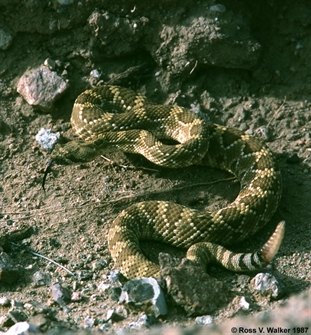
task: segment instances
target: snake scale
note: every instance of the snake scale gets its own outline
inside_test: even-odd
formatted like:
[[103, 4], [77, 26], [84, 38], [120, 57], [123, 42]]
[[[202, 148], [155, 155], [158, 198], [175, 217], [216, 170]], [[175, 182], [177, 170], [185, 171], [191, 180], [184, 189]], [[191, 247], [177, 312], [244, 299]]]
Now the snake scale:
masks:
[[[276, 254], [282, 241], [285, 227], [284, 221], [278, 224], [273, 234], [260, 250], [253, 253], [234, 253], [225, 248], [230, 245], [238, 243], [248, 238], [264, 226], [274, 213], [280, 201], [282, 185], [280, 172], [271, 151], [258, 139], [238, 130], [206, 122], [190, 110], [174, 105], [157, 105], [150, 101], [146, 97], [131, 90], [116, 86], [106, 85], [83, 92], [75, 101], [71, 118], [72, 128], [81, 139], [71, 141], [64, 145], [57, 144], [52, 154], [52, 160], [66, 163], [90, 161], [103, 152], [118, 150], [141, 154], [157, 165], [173, 168], [181, 168], [195, 164], [226, 170], [234, 174], [240, 182], [241, 189], [236, 199], [226, 207], [214, 212], [199, 211], [172, 202], [158, 201], [147, 201], [134, 204], [120, 213], [112, 224], [108, 236], [108, 246], [117, 268], [129, 279], [147, 276], [159, 276], [159, 266], [146, 258], [140, 248], [139, 241], [145, 239], [165, 242], [178, 247], [188, 248], [187, 257], [205, 266], [210, 262], [217, 262], [229, 270], [238, 271], [258, 270], [266, 266]], [[177, 144], [164, 144], [163, 139], [173, 139]]]

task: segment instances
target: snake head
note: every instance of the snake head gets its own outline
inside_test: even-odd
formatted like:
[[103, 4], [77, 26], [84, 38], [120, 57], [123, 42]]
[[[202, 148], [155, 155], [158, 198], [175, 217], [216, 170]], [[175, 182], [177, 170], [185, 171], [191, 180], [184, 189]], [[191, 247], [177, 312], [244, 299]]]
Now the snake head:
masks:
[[98, 155], [98, 151], [96, 147], [93, 143], [87, 143], [83, 141], [76, 140], [61, 144], [57, 144], [53, 150], [52, 155], [51, 153], [51, 158], [55, 163], [68, 165], [78, 163], [82, 163], [90, 161], [94, 159]]

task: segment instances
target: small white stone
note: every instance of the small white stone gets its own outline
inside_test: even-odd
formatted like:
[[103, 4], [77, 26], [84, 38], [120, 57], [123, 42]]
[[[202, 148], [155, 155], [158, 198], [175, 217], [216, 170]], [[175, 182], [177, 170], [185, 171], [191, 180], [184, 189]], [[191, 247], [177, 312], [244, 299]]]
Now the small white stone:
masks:
[[60, 137], [60, 133], [54, 133], [49, 129], [41, 128], [35, 137], [36, 141], [45, 149], [48, 150], [52, 150], [58, 141]]
[[99, 71], [95, 69], [90, 72], [90, 76], [94, 78], [100, 78], [101, 76], [101, 75], [100, 71]]
[[204, 325], [208, 325], [213, 323], [213, 320], [211, 316], [209, 315], [203, 315], [205, 316], [196, 317], [195, 321], [197, 324]]
[[242, 309], [247, 310], [248, 310], [250, 305], [246, 300], [244, 296], [242, 296], [240, 300], [240, 305]]
[[145, 305], [149, 313], [158, 318], [161, 315], [166, 315], [168, 311], [164, 295], [157, 281], [153, 278], [149, 277], [150, 278], [141, 278], [134, 280], [129, 281], [124, 285], [119, 301], [121, 303], [133, 304], [138, 306]]
[[251, 284], [254, 290], [261, 292], [262, 295], [266, 295], [270, 293], [273, 298], [279, 297], [280, 293], [280, 285], [276, 278], [272, 275], [268, 273], [259, 273], [251, 280]]
[[8, 335], [19, 335], [31, 333], [39, 333], [39, 331], [35, 326], [30, 324], [27, 322], [18, 322], [9, 329], [5, 334]]
[[3, 306], [8, 306], [10, 305], [10, 301], [7, 297], [3, 296], [4, 297], [0, 297], [0, 305]]
[[56, 66], [56, 65], [55, 61], [49, 58], [48, 58], [44, 61], [43, 65], [48, 67], [50, 70], [54, 70]]
[[108, 290], [111, 286], [110, 284], [107, 284], [103, 282], [101, 282], [97, 287], [100, 292], [107, 292]]

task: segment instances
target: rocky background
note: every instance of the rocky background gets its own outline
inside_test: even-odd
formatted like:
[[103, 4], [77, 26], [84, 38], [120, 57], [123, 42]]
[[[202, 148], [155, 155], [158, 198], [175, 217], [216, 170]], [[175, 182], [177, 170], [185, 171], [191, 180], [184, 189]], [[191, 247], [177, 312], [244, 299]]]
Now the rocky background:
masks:
[[[311, 321], [310, 297], [311, 263], [310, 251], [311, 187], [311, 4], [307, 1], [272, 0], [248, 1], [168, 1], [30, 0], [0, 0], [0, 309], [0, 333], [19, 334], [23, 331], [49, 333], [135, 331], [167, 334], [234, 333], [269, 331], [267, 327], [275, 327], [276, 334], [288, 328], [288, 333], [310, 333]], [[239, 193], [239, 186], [227, 173], [199, 167], [172, 171], [157, 167], [136, 156], [113, 153], [89, 163], [70, 166], [55, 166], [48, 176], [44, 192], [41, 186], [44, 171], [49, 158], [49, 151], [41, 147], [35, 137], [43, 127], [56, 136], [73, 138], [69, 120], [74, 99], [84, 90], [105, 83], [121, 85], [138, 91], [157, 103], [181, 105], [198, 113], [207, 120], [233, 127], [262, 138], [275, 154], [282, 170], [284, 188], [282, 202], [270, 224], [251, 240], [233, 248], [238, 251], [253, 251], [260, 247], [271, 234], [279, 221], [286, 220], [286, 236], [275, 261], [265, 274], [235, 274], [213, 266], [206, 275], [183, 264], [175, 268], [174, 259], [161, 255], [164, 271], [174, 274], [173, 289], [168, 290], [160, 280], [162, 304], [154, 293], [151, 303], [118, 301], [123, 285], [115, 274], [106, 241], [109, 225], [119, 212], [134, 202], [150, 199], [170, 200], [199, 209], [215, 210], [229, 203]], [[175, 257], [182, 257], [183, 252], [147, 241], [143, 246], [146, 254], [157, 260], [159, 251], [168, 252]], [[179, 283], [177, 272], [194, 280], [189, 287]], [[198, 291], [203, 281], [214, 289]]]

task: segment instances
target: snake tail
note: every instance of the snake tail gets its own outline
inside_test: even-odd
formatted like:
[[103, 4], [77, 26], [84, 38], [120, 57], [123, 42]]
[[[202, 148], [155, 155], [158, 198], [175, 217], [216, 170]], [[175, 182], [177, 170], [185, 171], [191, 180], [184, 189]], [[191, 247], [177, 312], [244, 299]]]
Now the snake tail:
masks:
[[231, 271], [238, 272], [258, 271], [267, 266], [272, 260], [277, 253], [283, 239], [285, 228], [285, 222], [281, 221], [277, 226], [274, 232], [268, 240], [262, 247], [260, 250], [253, 253], [235, 253], [223, 247], [223, 246], [208, 242], [201, 242], [195, 244], [188, 249], [186, 257], [196, 263], [206, 268], [211, 263], [216, 263]]

